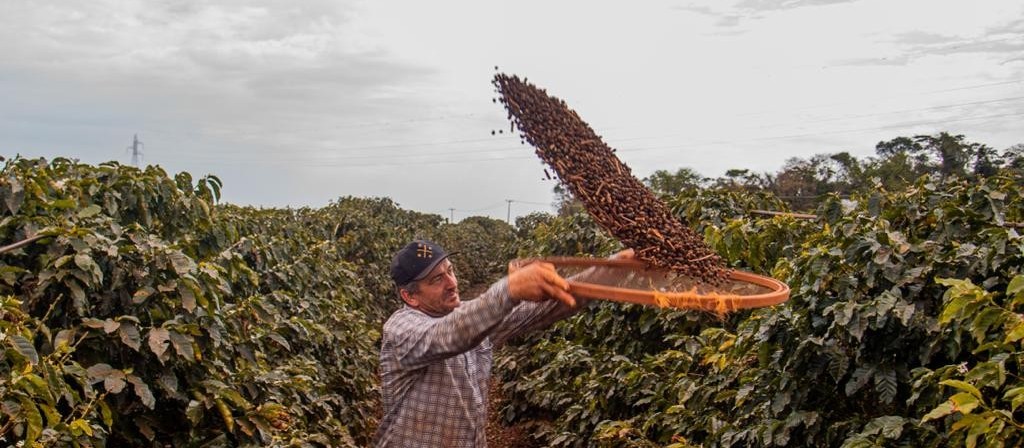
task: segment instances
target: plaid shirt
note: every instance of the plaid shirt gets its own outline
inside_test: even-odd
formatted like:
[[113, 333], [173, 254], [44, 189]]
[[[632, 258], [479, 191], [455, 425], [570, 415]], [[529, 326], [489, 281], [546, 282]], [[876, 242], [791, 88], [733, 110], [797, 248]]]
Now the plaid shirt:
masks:
[[544, 327], [571, 315], [583, 307], [585, 301], [579, 300], [576, 308], [570, 308], [555, 300], [540, 302], [521, 302], [509, 297], [507, 278], [499, 281], [477, 299], [465, 302], [448, 315], [436, 318], [406, 306], [394, 313], [384, 325], [380, 359], [384, 415], [375, 438], [376, 447], [486, 447], [485, 433], [488, 398], [488, 383], [492, 366], [492, 351], [513, 336]]

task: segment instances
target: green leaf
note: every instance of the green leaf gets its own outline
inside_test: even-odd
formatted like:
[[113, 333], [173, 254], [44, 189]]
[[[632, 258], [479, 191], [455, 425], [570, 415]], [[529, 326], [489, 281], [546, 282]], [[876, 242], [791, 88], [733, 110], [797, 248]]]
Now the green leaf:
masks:
[[875, 382], [875, 388], [879, 395], [880, 400], [885, 403], [892, 403], [898, 392], [896, 375], [894, 370], [890, 368], [885, 368], [878, 371], [874, 376]]
[[971, 426], [979, 420], [983, 420], [981, 416], [974, 414], [969, 414], [963, 416], [950, 427], [951, 432], [955, 432]]
[[187, 256], [179, 251], [173, 251], [168, 255], [175, 271], [178, 275], [185, 275], [192, 271], [195, 267], [195, 263]]
[[963, 414], [968, 414], [976, 408], [977, 408], [980, 403], [978, 398], [969, 393], [962, 392], [954, 395], [949, 399], [954, 405], [955, 410]]
[[971, 324], [971, 332], [977, 342], [981, 343], [985, 341], [988, 330], [994, 326], [1001, 323], [1005, 319], [1004, 315], [1005, 311], [997, 307], [984, 308], [975, 318]]
[[38, 399], [40, 398], [44, 399], [48, 402], [53, 402], [53, 397], [45, 380], [39, 376], [32, 373], [28, 373], [21, 376], [19, 380], [14, 384], [19, 385], [25, 385], [21, 388]]
[[69, 278], [65, 282], [65, 286], [68, 288], [75, 303], [77, 311], [81, 314], [85, 313], [86, 301], [86, 294], [84, 290], [77, 280]]
[[57, 350], [64, 348], [70, 348], [70, 346], [74, 337], [75, 329], [65, 329], [59, 331], [54, 339], [52, 343], [53, 347]]
[[982, 397], [980, 390], [974, 386], [970, 384], [963, 381], [952, 379], [947, 380], [942, 380], [939, 384], [955, 388], [962, 391], [967, 392], [979, 399], [983, 398]]
[[92, 365], [86, 371], [89, 377], [90, 383], [95, 383], [101, 381], [106, 378], [110, 374], [113, 369], [110, 365], [103, 363], [100, 363]]
[[912, 318], [916, 310], [916, 307], [914, 303], [902, 300], [895, 306], [894, 312], [899, 319], [905, 326], [910, 326]]
[[0, 409], [9, 419], [13, 420], [17, 418], [21, 413], [21, 405], [14, 401], [7, 400], [0, 403]]
[[242, 397], [237, 391], [230, 389], [225, 388], [217, 391], [217, 395], [221, 397], [225, 398], [232, 402], [236, 407], [241, 409], [246, 410], [252, 407], [251, 403]]
[[204, 411], [203, 405], [198, 401], [194, 400], [190, 400], [187, 406], [186, 411], [186, 416], [193, 426], [199, 425], [198, 424], [203, 417]]
[[162, 363], [167, 359], [166, 353], [170, 343], [170, 333], [167, 329], [158, 327], [150, 330], [148, 337], [148, 344], [152, 352], [157, 356], [158, 360]]
[[1024, 386], [1009, 389], [1005, 394], [1003, 398], [1007, 400], [1011, 400], [1011, 411], [1016, 412], [1017, 408], [1022, 404], [1024, 404]]
[[121, 323], [112, 319], [106, 319], [103, 323], [103, 328], [105, 333], [109, 334], [119, 330], [121, 325]]
[[178, 291], [181, 297], [183, 306], [188, 312], [192, 313], [196, 308], [196, 299], [195, 294], [191, 287], [183, 282], [178, 284]]
[[190, 336], [184, 335], [174, 331], [170, 331], [170, 339], [178, 355], [189, 361], [195, 361], [195, 354], [192, 345], [193, 340]]
[[[985, 386], [997, 388], [1001, 387], [1005, 383], [1006, 377], [1005, 368], [1002, 363], [989, 361], [980, 363], [970, 370], [965, 376], [965, 380], [980, 387], [985, 387]], [[993, 359], [997, 358], [994, 355]]]
[[46, 420], [49, 427], [55, 427], [53, 426], [61, 423], [59, 422], [63, 419], [63, 415], [62, 415], [48, 403], [37, 403], [39, 406], [39, 410], [42, 411], [43, 415], [46, 416]]
[[155, 409], [155, 399], [148, 385], [140, 378], [134, 375], [128, 375], [127, 380], [133, 385], [135, 393], [141, 400], [143, 404], [150, 409]]
[[112, 412], [109, 406], [105, 400], [99, 400], [98, 403], [101, 413], [101, 417], [104, 424], [109, 428], [112, 426], [113, 421]]
[[11, 193], [3, 195], [4, 201], [6, 206], [11, 215], [15, 215], [18, 214], [20, 208], [24, 201], [25, 195], [24, 187], [17, 177], [12, 177], [7, 179], [7, 181], [10, 185], [10, 189]]
[[43, 423], [42, 416], [35, 403], [26, 397], [19, 397], [19, 401], [21, 409], [24, 414], [27, 427], [25, 438], [25, 442], [30, 446], [38, 439], [42, 432], [43, 428]]
[[945, 324], [951, 322], [954, 318], [958, 317], [961, 310], [968, 304], [972, 302], [971, 297], [964, 295], [958, 295], [951, 301], [944, 306], [940, 315], [939, 320], [940, 323]]
[[102, 271], [90, 256], [85, 254], [77, 254], [74, 258], [75, 264], [84, 271], [90, 273], [93, 281], [96, 282], [96, 286], [100, 283], [102, 283], [103, 277]]
[[873, 375], [875, 370], [873, 366], [861, 366], [856, 369], [847, 383], [845, 387], [845, 392], [847, 396], [851, 396], [869, 382]]
[[954, 406], [951, 401], [947, 400], [938, 405], [938, 406], [927, 414], [922, 418], [922, 423], [935, 419], [941, 418], [950, 414], [954, 412]]
[[1012, 297], [1016, 296], [1020, 294], [1024, 293], [1024, 275], [1017, 275], [1010, 281], [1006, 292], [1007, 296]]
[[902, 417], [898, 416], [883, 416], [874, 419], [866, 425], [862, 434], [879, 434], [888, 439], [898, 439], [902, 433], [904, 424], [906, 420]]
[[94, 216], [98, 214], [102, 211], [101, 207], [95, 204], [93, 204], [81, 209], [77, 214], [79, 218], [88, 218]]
[[292, 351], [290, 345], [284, 337], [279, 334], [275, 332], [270, 332], [267, 336], [272, 340], [276, 342], [287, 350]]
[[846, 354], [841, 352], [839, 353], [833, 353], [829, 355], [828, 371], [832, 378], [838, 382], [840, 379], [844, 377], [848, 369], [849, 360]]
[[34, 365], [39, 363], [39, 356], [33, 344], [26, 338], [17, 334], [11, 334], [9, 337], [15, 350], [26, 359], [30, 363]]
[[127, 384], [125, 380], [126, 376], [123, 371], [114, 369], [104, 379], [104, 387], [108, 392], [116, 394], [121, 392]]
[[144, 302], [146, 298], [150, 297], [154, 293], [156, 292], [155, 289], [150, 286], [146, 286], [141, 288], [134, 293], [132, 299], [132, 304], [140, 304]]
[[965, 440], [965, 448], [975, 448], [977, 445], [977, 440], [979, 436], [987, 432], [988, 432], [990, 426], [988, 419], [976, 419], [973, 423], [968, 431], [967, 437]]
[[59, 199], [51, 202], [50, 206], [57, 209], [72, 209], [77, 208], [78, 205], [77, 202], [71, 199]]
[[82, 325], [89, 328], [98, 329], [104, 328], [106, 324], [105, 321], [93, 318], [82, 318]]
[[1010, 343], [1015, 342], [1024, 338], [1024, 320], [1021, 320], [1008, 332], [1003, 342]]
[[93, 436], [93, 431], [91, 425], [86, 421], [82, 419], [73, 420], [69, 426], [72, 432], [76, 436], [80, 436], [84, 434], [89, 436]]
[[138, 328], [133, 324], [126, 321], [121, 321], [119, 327], [118, 332], [122, 342], [136, 351], [140, 350], [141, 344], [141, 337]]

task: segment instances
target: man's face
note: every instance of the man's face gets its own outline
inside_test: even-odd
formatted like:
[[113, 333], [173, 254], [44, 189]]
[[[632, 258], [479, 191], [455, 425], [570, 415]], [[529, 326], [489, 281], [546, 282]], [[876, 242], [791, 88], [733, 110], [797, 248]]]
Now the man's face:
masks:
[[433, 316], [440, 316], [447, 315], [461, 304], [458, 289], [458, 283], [453, 266], [447, 258], [440, 263], [425, 277], [419, 281], [419, 291], [413, 294], [403, 289], [402, 296], [410, 306]]

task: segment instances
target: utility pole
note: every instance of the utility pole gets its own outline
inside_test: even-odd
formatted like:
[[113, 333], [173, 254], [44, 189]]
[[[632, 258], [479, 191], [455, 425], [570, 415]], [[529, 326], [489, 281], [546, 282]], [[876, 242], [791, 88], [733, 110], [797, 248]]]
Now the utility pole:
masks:
[[140, 158], [142, 154], [140, 151], [140, 146], [144, 146], [143, 142], [138, 140], [137, 134], [134, 134], [132, 146], [126, 148], [132, 151], [132, 165], [138, 168]]
[[510, 199], [506, 199], [507, 205], [508, 205], [507, 210], [507, 214], [506, 223], [510, 225], [510, 215], [511, 205], [514, 201]]

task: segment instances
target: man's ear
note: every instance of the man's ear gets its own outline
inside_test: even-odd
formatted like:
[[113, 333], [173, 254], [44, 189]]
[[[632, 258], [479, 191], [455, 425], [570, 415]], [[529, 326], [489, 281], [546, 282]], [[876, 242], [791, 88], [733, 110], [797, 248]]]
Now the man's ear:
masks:
[[400, 289], [399, 292], [400, 296], [405, 303], [412, 307], [416, 307], [418, 304], [418, 300], [414, 298], [408, 290], [404, 289]]

